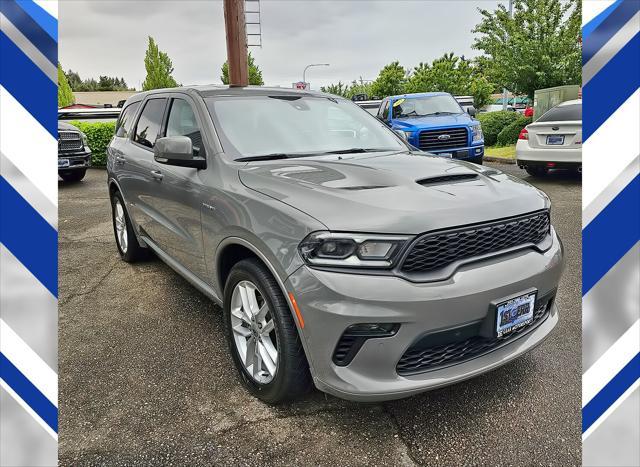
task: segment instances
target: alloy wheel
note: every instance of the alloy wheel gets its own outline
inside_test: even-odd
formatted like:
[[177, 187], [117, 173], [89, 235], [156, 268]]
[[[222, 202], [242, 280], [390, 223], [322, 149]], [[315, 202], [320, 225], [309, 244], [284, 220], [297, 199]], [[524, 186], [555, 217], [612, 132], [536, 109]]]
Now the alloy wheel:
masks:
[[127, 230], [126, 219], [123, 206], [118, 198], [116, 197], [114, 207], [114, 217], [116, 236], [117, 241], [120, 248], [123, 253], [127, 253], [128, 241], [128, 237]]
[[238, 354], [247, 373], [257, 382], [263, 384], [269, 383], [275, 376], [278, 364], [278, 352], [277, 339], [274, 320], [267, 303], [255, 284], [247, 280], [237, 283], [233, 291], [231, 302], [231, 325], [234, 341]]

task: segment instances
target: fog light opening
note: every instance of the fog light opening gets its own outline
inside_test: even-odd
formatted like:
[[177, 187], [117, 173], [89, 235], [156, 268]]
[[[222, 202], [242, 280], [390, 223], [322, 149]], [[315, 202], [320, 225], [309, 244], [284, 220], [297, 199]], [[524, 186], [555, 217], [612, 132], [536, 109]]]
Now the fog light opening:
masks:
[[398, 330], [400, 325], [396, 323], [360, 323], [358, 324], [350, 325], [345, 332], [351, 335], [365, 336], [370, 337], [388, 337], [394, 335]]

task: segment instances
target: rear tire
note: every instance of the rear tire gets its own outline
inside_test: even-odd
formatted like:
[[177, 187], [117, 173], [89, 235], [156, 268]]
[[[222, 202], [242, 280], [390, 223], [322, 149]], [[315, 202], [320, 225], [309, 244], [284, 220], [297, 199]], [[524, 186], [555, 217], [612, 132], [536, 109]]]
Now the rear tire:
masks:
[[298, 397], [309, 391], [312, 383], [307, 361], [302, 346], [288, 303], [278, 284], [268, 269], [257, 259], [251, 258], [240, 261], [232, 268], [225, 286], [223, 307], [225, 332], [232, 358], [243, 384], [251, 394], [269, 404], [275, 404]]
[[547, 175], [549, 170], [545, 167], [526, 167], [525, 169], [529, 175], [536, 177], [543, 177]]
[[86, 172], [86, 169], [79, 169], [81, 170], [76, 170], [65, 172], [60, 172], [59, 174], [62, 179], [66, 182], [78, 182], [82, 180], [85, 176]]
[[146, 258], [148, 254], [148, 250], [140, 245], [137, 239], [135, 232], [125, 208], [125, 204], [120, 193], [116, 191], [111, 197], [112, 211], [112, 218], [115, 240], [120, 255], [123, 260], [131, 263]]

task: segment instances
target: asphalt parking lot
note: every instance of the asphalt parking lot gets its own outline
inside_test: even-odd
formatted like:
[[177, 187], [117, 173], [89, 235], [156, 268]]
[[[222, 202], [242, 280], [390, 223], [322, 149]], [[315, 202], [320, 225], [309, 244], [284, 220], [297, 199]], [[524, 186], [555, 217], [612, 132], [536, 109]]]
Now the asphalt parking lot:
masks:
[[61, 465], [115, 465], [148, 464], [205, 465], [541, 465], [568, 466], [581, 464], [581, 182], [578, 176], [555, 172], [543, 180], [533, 179], [513, 165], [494, 165], [538, 186], [551, 196], [553, 222], [566, 248], [566, 269], [557, 296], [561, 322], [545, 343], [525, 356], [493, 372], [459, 384], [399, 401], [377, 404], [360, 404], [340, 400], [315, 391], [299, 402], [272, 408], [251, 397], [239, 384], [223, 336], [220, 310], [158, 259], [132, 265], [120, 261], [113, 238], [105, 170], [90, 170], [82, 183], [59, 184], [59, 457]]

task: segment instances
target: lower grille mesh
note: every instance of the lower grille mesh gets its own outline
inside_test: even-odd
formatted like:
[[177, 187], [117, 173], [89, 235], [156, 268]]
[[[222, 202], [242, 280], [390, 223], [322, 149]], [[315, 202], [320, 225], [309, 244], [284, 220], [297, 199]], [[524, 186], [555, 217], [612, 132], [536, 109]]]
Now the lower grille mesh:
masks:
[[398, 375], [407, 375], [420, 372], [428, 371], [466, 361], [487, 353], [505, 344], [530, 331], [544, 321], [548, 314], [553, 299], [549, 299], [537, 304], [532, 324], [519, 329], [501, 338], [488, 338], [476, 335], [460, 341], [425, 347], [418, 343], [409, 348], [401, 358], [396, 367]]

